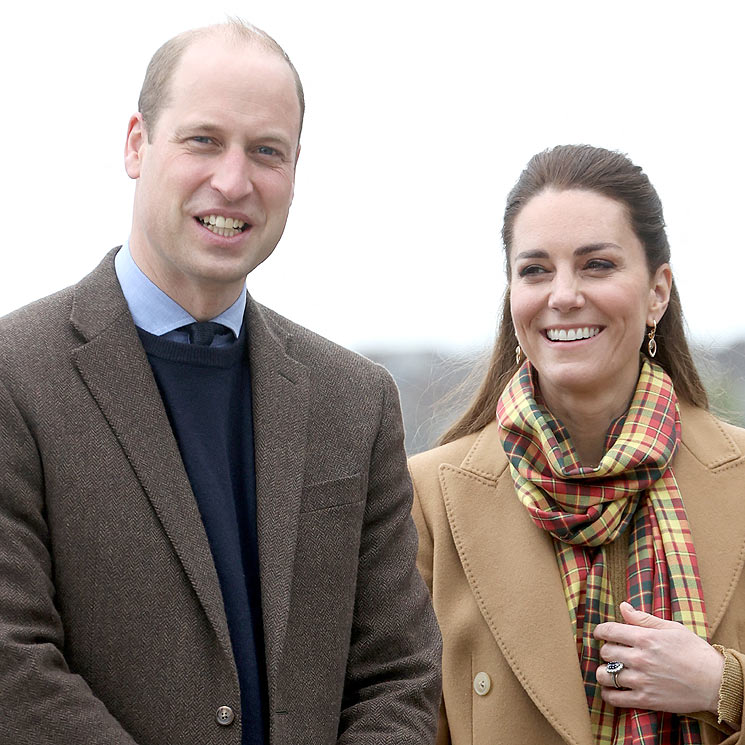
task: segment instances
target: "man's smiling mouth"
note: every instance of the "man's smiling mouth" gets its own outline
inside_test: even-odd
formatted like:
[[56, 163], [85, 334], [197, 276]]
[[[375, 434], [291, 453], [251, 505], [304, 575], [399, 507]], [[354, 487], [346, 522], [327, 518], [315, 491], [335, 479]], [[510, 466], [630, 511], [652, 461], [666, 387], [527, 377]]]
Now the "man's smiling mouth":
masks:
[[573, 341], [591, 338], [595, 336], [601, 331], [601, 327], [580, 327], [568, 329], [546, 329], [546, 336], [551, 341]]
[[212, 214], [207, 216], [195, 218], [205, 227], [214, 233], [223, 237], [232, 237], [244, 231], [250, 227], [247, 223], [237, 218], [226, 217]]

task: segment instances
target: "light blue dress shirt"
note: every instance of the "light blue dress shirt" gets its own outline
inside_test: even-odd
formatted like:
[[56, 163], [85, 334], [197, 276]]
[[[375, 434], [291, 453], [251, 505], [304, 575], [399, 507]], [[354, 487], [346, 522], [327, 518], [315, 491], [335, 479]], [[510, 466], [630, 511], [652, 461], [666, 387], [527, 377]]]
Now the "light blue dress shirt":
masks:
[[[136, 326], [153, 335], [162, 336], [169, 340], [189, 344], [189, 335], [182, 327], [192, 323], [197, 320], [152, 282], [137, 265], [131, 255], [127, 240], [115, 256], [115, 269], [118, 280]], [[237, 338], [240, 334], [246, 305], [246, 291], [244, 290], [236, 301], [227, 309], [211, 320], [229, 328]], [[216, 336], [213, 345], [218, 346], [233, 343], [229, 336]]]

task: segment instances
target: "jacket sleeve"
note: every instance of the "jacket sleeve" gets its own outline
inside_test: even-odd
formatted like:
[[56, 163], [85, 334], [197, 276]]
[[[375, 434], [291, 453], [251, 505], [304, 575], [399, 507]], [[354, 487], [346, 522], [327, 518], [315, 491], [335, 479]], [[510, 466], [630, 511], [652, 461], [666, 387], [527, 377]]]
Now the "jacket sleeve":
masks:
[[[432, 594], [433, 580], [434, 544], [431, 532], [417, 488], [417, 484], [412, 472], [412, 479], [414, 495], [412, 514], [418, 535], [417, 567], [428, 588], [430, 595]], [[436, 745], [448, 745], [451, 743], [444, 700], [441, 700], [438, 719]]]
[[[722, 745], [745, 745], [745, 723], [743, 719], [743, 701], [739, 701], [739, 706], [735, 705], [735, 709], [739, 709], [739, 717], [736, 728], [731, 726], [726, 720], [718, 724], [717, 717], [708, 712], [697, 712], [691, 715], [699, 720], [703, 728], [708, 729], [713, 741], [721, 741]], [[745, 655], [735, 649], [726, 649], [739, 667], [739, 674], [745, 678]], [[736, 681], [738, 693], [742, 696], [742, 678]]]
[[360, 549], [354, 617], [338, 740], [339, 745], [381, 744], [394, 742], [400, 745], [429, 745], [434, 741], [441, 690], [441, 639], [427, 590], [415, 566], [417, 539], [411, 515], [412, 491], [403, 444], [403, 431], [397, 390], [391, 378], [385, 373], [382, 412], [370, 459], [367, 497]]
[[[743, 689], [743, 680], [745, 680], [745, 656], [742, 652], [732, 649], [727, 650], [739, 668], [735, 673], [736, 683], [733, 687], [738, 693], [742, 693]], [[736, 730], [727, 741], [732, 743], [732, 745], [742, 745], [745, 741], [745, 723], [743, 720], [745, 717], [745, 702], [741, 699], [739, 703], [739, 717]], [[736, 704], [733, 708], [737, 709]], [[739, 677], [736, 676], [739, 672]]]
[[71, 672], [64, 657], [65, 635], [62, 621], [55, 605], [54, 569], [50, 551], [50, 539], [45, 518], [44, 473], [36, 442], [7, 389], [0, 383], [0, 568], [0, 728], [0, 745], [58, 745], [64, 742], [85, 745], [136, 745], [80, 676]]

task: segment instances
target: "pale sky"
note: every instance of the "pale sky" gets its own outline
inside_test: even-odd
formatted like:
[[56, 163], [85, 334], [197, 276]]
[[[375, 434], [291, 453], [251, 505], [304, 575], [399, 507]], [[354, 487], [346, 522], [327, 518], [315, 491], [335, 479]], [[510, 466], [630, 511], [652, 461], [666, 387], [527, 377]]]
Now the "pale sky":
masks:
[[742, 144], [745, 58], [739, 2], [573, 2], [538, 2], [277, 0], [236, 3], [142, 0], [108, 4], [70, 2], [13, 3], [3, 16], [2, 62], [6, 227], [0, 283], [0, 314], [76, 281], [128, 235], [133, 187], [123, 168], [124, 137], [149, 57], [164, 40], [185, 29], [238, 15], [265, 29], [283, 45], [298, 69], [305, 86], [307, 109], [294, 203], [285, 235], [271, 258], [248, 277], [248, 288], [256, 299], [336, 341], [359, 350], [384, 348], [453, 350], [488, 345], [494, 332], [504, 284], [499, 232], [505, 196], [532, 154], [555, 144], [587, 143], [624, 151], [647, 171], [665, 206], [675, 273], [692, 336], [705, 344], [723, 344], [745, 334], [745, 240], [741, 226], [745, 156]]

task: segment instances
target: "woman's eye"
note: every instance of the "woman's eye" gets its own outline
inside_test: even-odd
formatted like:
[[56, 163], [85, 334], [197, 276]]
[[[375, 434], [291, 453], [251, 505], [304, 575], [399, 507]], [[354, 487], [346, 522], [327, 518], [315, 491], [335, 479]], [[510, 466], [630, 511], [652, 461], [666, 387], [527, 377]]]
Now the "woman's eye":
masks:
[[546, 272], [547, 270], [543, 267], [539, 265], [529, 265], [522, 267], [518, 270], [518, 274], [520, 277], [533, 276], [541, 274]]
[[611, 261], [602, 259], [593, 259], [588, 261], [585, 268], [592, 270], [608, 270], [614, 268], [615, 265]]

